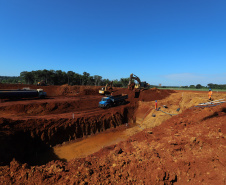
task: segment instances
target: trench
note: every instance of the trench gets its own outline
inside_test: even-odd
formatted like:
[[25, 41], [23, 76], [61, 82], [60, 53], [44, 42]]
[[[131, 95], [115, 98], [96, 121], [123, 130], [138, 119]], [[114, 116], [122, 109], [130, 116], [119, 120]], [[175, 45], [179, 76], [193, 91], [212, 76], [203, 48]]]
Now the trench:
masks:
[[[15, 120], [2, 118], [0, 121], [0, 165], [9, 165], [12, 160], [14, 159], [21, 163], [26, 163], [29, 165], [42, 165], [54, 160], [58, 160], [67, 161], [73, 158], [80, 157], [84, 157], [92, 153], [96, 152], [103, 147], [116, 143], [125, 139], [122, 135], [123, 130], [127, 128], [124, 124], [130, 121], [134, 112], [134, 107], [125, 107], [112, 113], [109, 113], [105, 115], [97, 115], [84, 118], [80, 117], [73, 119], [64, 118], [58, 119], [52, 119], [48, 120], [44, 119], [32, 120], [33, 119], [23, 120]], [[21, 125], [28, 125], [26, 129], [19, 128]], [[67, 152], [71, 150], [71, 153], [75, 153], [75, 156]]]
[[89, 155], [99, 151], [99, 150], [103, 148], [111, 145], [116, 144], [127, 139], [130, 136], [125, 133], [125, 129], [126, 130], [135, 126], [137, 125], [133, 123], [127, 123], [125, 124], [118, 127], [119, 128], [110, 129], [104, 132], [100, 133], [97, 134], [90, 137], [85, 138], [80, 141], [74, 142], [74, 141], [66, 143], [62, 145], [57, 146], [53, 147], [53, 151], [56, 156], [60, 159], [66, 161], [68, 161], [75, 158], [79, 158], [86, 157]]

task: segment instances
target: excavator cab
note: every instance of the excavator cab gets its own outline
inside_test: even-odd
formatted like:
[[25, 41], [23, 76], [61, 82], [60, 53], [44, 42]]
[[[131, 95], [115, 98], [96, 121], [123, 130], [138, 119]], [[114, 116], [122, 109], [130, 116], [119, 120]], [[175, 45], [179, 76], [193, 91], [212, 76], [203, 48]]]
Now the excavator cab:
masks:
[[45, 81], [43, 80], [39, 82], [38, 81], [37, 86], [46, 86], [47, 85]]
[[[147, 89], [149, 88], [149, 84], [147, 83], [146, 82], [146, 81], [141, 82], [140, 78], [135, 75], [132, 73], [130, 76], [129, 80], [128, 89], [133, 90], [134, 88], [137, 89]], [[136, 84], [133, 82], [131, 81], [135, 80], [139, 83], [137, 84]]]
[[112, 85], [113, 87], [113, 81], [112, 81], [108, 83], [107, 83], [105, 87], [103, 87], [99, 90], [99, 94], [105, 95], [106, 94], [111, 94], [112, 90], [113, 90]]

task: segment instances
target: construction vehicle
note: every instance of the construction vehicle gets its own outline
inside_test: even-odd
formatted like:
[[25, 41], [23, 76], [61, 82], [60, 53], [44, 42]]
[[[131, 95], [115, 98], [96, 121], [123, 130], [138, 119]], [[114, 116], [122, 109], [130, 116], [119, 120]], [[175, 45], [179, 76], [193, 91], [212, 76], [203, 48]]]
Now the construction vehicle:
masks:
[[43, 80], [39, 82], [38, 81], [37, 86], [46, 86], [47, 85], [45, 81], [46, 80]]
[[99, 94], [105, 95], [106, 94], [110, 94], [112, 92], [113, 88], [112, 89], [113, 83], [113, 81], [112, 81], [108, 83], [107, 83], [105, 87], [103, 87], [99, 90]]
[[[129, 80], [128, 89], [133, 90], [134, 88], [139, 89], [148, 89], [150, 85], [147, 83], [146, 82], [146, 81], [141, 82], [140, 78], [135, 75], [132, 73], [130, 76]], [[137, 84], [136, 84], [132, 81], [135, 80], [139, 83]]]
[[109, 96], [103, 97], [101, 101], [99, 103], [99, 107], [103, 108], [107, 108], [106, 109], [111, 107], [113, 106], [122, 105], [126, 103], [126, 99], [128, 99], [128, 95], [126, 94], [121, 94], [123, 95]]
[[32, 90], [28, 88], [23, 88], [25, 89], [9, 90], [0, 90], [0, 99], [13, 99], [30, 98], [34, 98], [36, 97], [41, 98], [45, 98], [47, 94], [43, 90], [43, 89]]

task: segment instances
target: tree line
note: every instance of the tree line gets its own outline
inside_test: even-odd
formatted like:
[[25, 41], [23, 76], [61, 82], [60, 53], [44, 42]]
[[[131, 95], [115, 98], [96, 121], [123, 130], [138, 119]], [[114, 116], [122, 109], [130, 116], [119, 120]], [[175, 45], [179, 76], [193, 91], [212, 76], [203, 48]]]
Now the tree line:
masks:
[[[34, 85], [38, 84], [38, 82], [43, 82], [48, 85], [61, 85], [65, 84], [72, 85], [80, 85], [101, 86], [105, 86], [106, 84], [110, 82], [110, 80], [108, 79], [103, 79], [102, 76], [96, 75], [92, 76], [88, 73], [87, 72], [83, 72], [83, 74], [79, 74], [72, 71], [64, 72], [66, 71], [58, 70], [49, 70], [43, 69], [45, 70], [28, 71], [24, 71], [20, 73], [20, 76], [16, 77], [5, 77], [7, 76], [1, 77], [0, 75], [0, 82], [3, 83], [20, 83]], [[119, 80], [113, 80], [113, 86], [116, 87], [127, 87], [127, 86], [129, 82], [129, 78], [122, 78]]]
[[0, 76], [0, 83], [4, 83], [15, 84], [20, 83], [24, 80], [20, 77], [16, 76]]
[[[0, 83], [10, 83], [14, 84], [18, 83], [29, 84], [36, 84], [39, 82], [44, 81], [46, 84], [51, 85], [61, 85], [65, 84], [72, 85], [81, 85], [100, 86], [104, 86], [111, 81], [108, 79], [103, 79], [102, 76], [96, 75], [92, 76], [88, 73], [87, 72], [83, 72], [83, 74], [79, 74], [75, 72], [71, 71], [66, 72], [61, 70], [49, 70], [43, 69], [45, 70], [28, 71], [24, 71], [20, 73], [20, 76], [8, 77], [10, 76], [0, 76]], [[205, 88], [218, 89], [226, 89], [226, 84], [222, 85], [210, 83], [206, 85], [208, 86], [203, 86], [200, 84], [187, 86], [183, 86], [180, 88], [192, 88], [201, 89]], [[129, 78], [122, 78], [119, 80], [113, 80], [113, 86], [116, 87], [127, 87], [129, 82]], [[170, 88], [170, 86], [162, 86], [163, 89], [165, 87]], [[160, 86], [156, 86], [152, 85], [149, 87], [158, 87]]]
[[186, 86], [182, 86], [182, 88], [190, 88], [203, 89], [207, 88], [212, 89], [226, 89], [226, 84], [223, 85], [210, 83], [208, 84], [206, 85], [208, 86], [202, 86], [201, 84]]

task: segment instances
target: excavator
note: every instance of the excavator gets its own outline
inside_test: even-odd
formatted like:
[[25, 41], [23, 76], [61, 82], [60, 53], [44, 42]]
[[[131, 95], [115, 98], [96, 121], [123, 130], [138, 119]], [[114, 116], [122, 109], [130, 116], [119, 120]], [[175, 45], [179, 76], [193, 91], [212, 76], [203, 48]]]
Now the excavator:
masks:
[[[149, 84], [147, 83], [146, 82], [146, 81], [141, 82], [140, 78], [135, 75], [132, 73], [130, 76], [129, 80], [128, 89], [133, 90], [134, 88], [139, 89], [148, 89], [149, 88]], [[137, 84], [136, 84], [133, 82], [131, 81], [135, 80], [139, 83]]]
[[46, 80], [43, 80], [39, 82], [38, 81], [37, 86], [46, 86], [47, 85], [45, 81]]
[[108, 83], [107, 83], [105, 87], [104, 87], [99, 90], [99, 94], [105, 95], [106, 94], [110, 94], [112, 92], [113, 88], [112, 89], [113, 83], [113, 81], [112, 81]]

